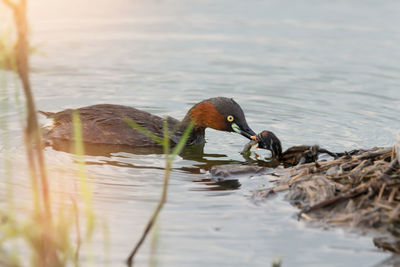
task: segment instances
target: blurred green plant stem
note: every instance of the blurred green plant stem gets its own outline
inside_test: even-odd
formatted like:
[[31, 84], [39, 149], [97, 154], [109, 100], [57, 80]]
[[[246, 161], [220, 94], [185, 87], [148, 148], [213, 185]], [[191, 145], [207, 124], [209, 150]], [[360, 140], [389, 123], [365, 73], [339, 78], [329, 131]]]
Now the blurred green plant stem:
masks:
[[[4, 242], [13, 239], [23, 239], [33, 252], [31, 262], [33, 266], [43, 267], [64, 266], [72, 262], [77, 267], [78, 261], [71, 240], [71, 233], [76, 226], [78, 243], [77, 250], [80, 246], [79, 221], [79, 212], [74, 198], [69, 208], [60, 208], [54, 215], [52, 211], [48, 177], [43, 150], [41, 132], [38, 121], [34, 98], [31, 86], [29, 72], [29, 37], [27, 15], [27, 0], [1, 0], [12, 12], [15, 26], [16, 36], [15, 45], [8, 39], [8, 33], [4, 35], [0, 44], [0, 63], [4, 69], [12, 70], [16, 72], [21, 83], [25, 95], [26, 117], [24, 131], [24, 140], [30, 176], [33, 202], [33, 215], [22, 221], [20, 216], [16, 216], [14, 208], [9, 205], [9, 210], [1, 215], [4, 219], [0, 225], [0, 250]], [[86, 231], [85, 240], [90, 240], [94, 227], [94, 213], [92, 207], [92, 194], [86, 178], [81, 128], [79, 114], [74, 114], [74, 144], [78, 165], [79, 182], [81, 195], [84, 200], [86, 220]], [[19, 266], [21, 261], [17, 257], [12, 261], [12, 265]], [[4, 105], [6, 113], [9, 105]]]
[[186, 142], [193, 128], [194, 124], [192, 121], [185, 130], [179, 141], [176, 145], [171, 152], [170, 135], [168, 131], [168, 126], [166, 118], [163, 125], [163, 138], [158, 137], [132, 120], [126, 120], [127, 123], [134, 129], [145, 135], [163, 147], [164, 152], [165, 156], [165, 167], [164, 180], [162, 192], [161, 197], [158, 204], [155, 209], [143, 232], [141, 237], [130, 254], [127, 259], [127, 265], [130, 266], [132, 265], [134, 257], [141, 246], [145, 240], [148, 234], [153, 227], [157, 219], [157, 218], [165, 203], [167, 198], [168, 185], [173, 162], [178, 154], [180, 154], [186, 144]]

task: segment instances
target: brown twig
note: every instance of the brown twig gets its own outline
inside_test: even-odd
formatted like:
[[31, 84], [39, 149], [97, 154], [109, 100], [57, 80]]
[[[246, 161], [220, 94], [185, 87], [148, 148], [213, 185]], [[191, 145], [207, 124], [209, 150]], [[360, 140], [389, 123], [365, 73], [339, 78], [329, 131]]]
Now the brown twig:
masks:
[[[303, 209], [299, 214], [299, 218], [304, 213], [308, 213], [331, 205], [341, 201], [356, 197], [360, 195], [368, 192], [369, 188], [373, 188], [373, 194], [378, 193], [376, 192], [381, 191], [383, 186], [386, 188], [393, 186], [399, 185], [400, 181], [394, 181], [388, 182], [388, 174], [390, 174], [397, 168], [398, 164], [396, 159], [391, 162], [391, 163], [386, 169], [382, 175], [371, 182], [362, 184], [342, 194], [337, 196], [320, 202], [316, 204]], [[397, 191], [397, 187], [392, 191], [391, 198], [393, 200], [394, 195]]]
[[152, 216], [147, 224], [145, 229], [143, 232], [141, 237], [136, 245], [130, 254], [127, 260], [127, 265], [131, 267], [133, 263], [133, 259], [135, 255], [145, 240], [152, 227], [156, 221], [158, 216], [166, 201], [167, 195], [168, 183], [170, 174], [171, 166], [171, 162], [167, 162], [166, 170], [165, 171], [163, 189], [161, 198], [155, 210], [154, 211]]
[[362, 185], [353, 189], [348, 192], [329, 199], [320, 202], [316, 204], [303, 209], [302, 210], [299, 214], [299, 218], [303, 213], [308, 213], [317, 210], [331, 205], [341, 201], [356, 197], [367, 192], [368, 190], [368, 186]]

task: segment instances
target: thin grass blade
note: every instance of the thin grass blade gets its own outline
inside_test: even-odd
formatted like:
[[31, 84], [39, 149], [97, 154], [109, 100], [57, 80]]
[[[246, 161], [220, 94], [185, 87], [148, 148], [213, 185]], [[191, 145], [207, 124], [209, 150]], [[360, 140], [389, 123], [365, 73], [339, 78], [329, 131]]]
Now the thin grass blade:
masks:
[[73, 123], [74, 146], [74, 150], [77, 157], [78, 165], [79, 185], [80, 189], [85, 205], [85, 211], [87, 219], [87, 237], [90, 238], [93, 232], [94, 228], [94, 214], [92, 206], [92, 192], [87, 181], [86, 168], [84, 158], [84, 150], [82, 134], [82, 130], [81, 123], [78, 111], [74, 111], [72, 115]]
[[131, 127], [139, 132], [143, 134], [155, 142], [163, 146], [164, 140], [138, 124], [132, 120], [128, 119], [124, 119], [125, 122]]
[[192, 121], [185, 130], [177, 145], [174, 148], [171, 155], [170, 154], [170, 159], [172, 162], [175, 158], [182, 150], [186, 144], [186, 142], [194, 126], [194, 124]]
[[168, 156], [170, 152], [170, 138], [169, 134], [168, 123], [166, 119], [164, 119], [163, 124], [163, 145], [164, 153], [168, 158]]

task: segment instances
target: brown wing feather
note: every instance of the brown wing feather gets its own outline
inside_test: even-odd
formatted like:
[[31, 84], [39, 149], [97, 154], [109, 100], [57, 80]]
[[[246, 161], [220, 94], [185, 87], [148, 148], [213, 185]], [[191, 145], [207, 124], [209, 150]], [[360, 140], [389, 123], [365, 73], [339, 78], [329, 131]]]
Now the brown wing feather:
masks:
[[[123, 120], [127, 118], [132, 120], [153, 133], [158, 136], [162, 136], [163, 119], [150, 113], [126, 106], [105, 104], [100, 104], [77, 109], [79, 112], [82, 125], [83, 135], [84, 142], [93, 143], [124, 145], [139, 147], [143, 146], [156, 145], [156, 143], [150, 139], [133, 129]], [[72, 109], [67, 109], [51, 116], [54, 120], [54, 125], [46, 134], [45, 139], [56, 139], [71, 140], [73, 135], [72, 132]], [[173, 127], [180, 122], [170, 117], [168, 120], [171, 127]]]

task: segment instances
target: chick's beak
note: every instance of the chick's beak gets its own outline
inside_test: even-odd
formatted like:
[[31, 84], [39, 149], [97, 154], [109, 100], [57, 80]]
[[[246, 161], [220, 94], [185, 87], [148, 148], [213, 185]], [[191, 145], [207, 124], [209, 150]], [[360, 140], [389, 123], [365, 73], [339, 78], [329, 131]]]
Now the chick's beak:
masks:
[[240, 134], [245, 137], [251, 140], [257, 140], [256, 133], [251, 129], [250, 128], [247, 124], [243, 126], [240, 126], [235, 123], [233, 123], [232, 126], [233, 131]]

